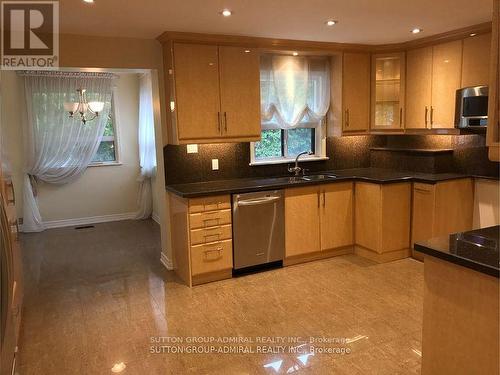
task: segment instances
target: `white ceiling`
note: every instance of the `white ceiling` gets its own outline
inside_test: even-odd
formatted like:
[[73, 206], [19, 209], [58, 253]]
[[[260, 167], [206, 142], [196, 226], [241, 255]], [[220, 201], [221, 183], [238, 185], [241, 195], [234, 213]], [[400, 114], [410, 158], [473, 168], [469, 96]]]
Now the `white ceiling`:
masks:
[[[178, 31], [255, 36], [322, 41], [371, 44], [382, 44], [406, 41], [416, 38], [408, 31], [415, 27], [421, 27], [425, 31], [417, 36], [422, 37], [485, 22], [491, 20], [492, 0], [286, 0], [95, 0], [95, 4], [87, 4], [80, 0], [61, 0], [61, 32], [74, 34], [150, 38], [155, 38], [164, 31]], [[226, 19], [217, 13], [224, 8], [230, 9], [235, 13]], [[339, 24], [329, 28], [323, 23], [328, 19], [338, 20]]]

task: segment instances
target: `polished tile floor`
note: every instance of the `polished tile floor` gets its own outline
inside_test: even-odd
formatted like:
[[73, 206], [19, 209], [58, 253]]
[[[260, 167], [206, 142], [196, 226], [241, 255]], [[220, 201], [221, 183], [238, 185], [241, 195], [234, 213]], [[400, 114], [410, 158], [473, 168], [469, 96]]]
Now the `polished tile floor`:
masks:
[[[64, 228], [23, 236], [26, 281], [25, 303], [20, 346], [20, 374], [148, 374], [415, 374], [420, 372], [423, 276], [423, 264], [409, 259], [378, 265], [353, 255], [343, 256], [195, 287], [190, 289], [180, 284], [173, 273], [166, 271], [159, 262], [160, 248], [159, 228], [153, 221], [125, 221], [101, 224], [89, 229]], [[285, 340], [286, 345], [269, 342], [270, 338]], [[309, 343], [312, 336], [316, 342], [313, 349]], [[238, 336], [242, 343], [234, 343]]]

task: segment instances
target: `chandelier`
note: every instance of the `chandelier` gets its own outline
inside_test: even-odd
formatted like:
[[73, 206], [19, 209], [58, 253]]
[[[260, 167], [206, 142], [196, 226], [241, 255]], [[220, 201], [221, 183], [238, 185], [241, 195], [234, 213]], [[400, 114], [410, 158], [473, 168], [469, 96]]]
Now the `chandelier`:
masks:
[[64, 103], [64, 108], [69, 114], [69, 118], [74, 118], [74, 114], [79, 114], [81, 120], [83, 124], [93, 120], [98, 117], [100, 112], [104, 109], [104, 102], [94, 101], [88, 102], [86, 96], [86, 89], [77, 89], [78, 97], [78, 102], [68, 102]]

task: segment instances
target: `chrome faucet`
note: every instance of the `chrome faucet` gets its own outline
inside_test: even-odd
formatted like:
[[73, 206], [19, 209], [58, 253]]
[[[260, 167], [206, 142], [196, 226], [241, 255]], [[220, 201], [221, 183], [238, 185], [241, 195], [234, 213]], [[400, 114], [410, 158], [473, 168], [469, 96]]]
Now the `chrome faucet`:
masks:
[[293, 168], [289, 167], [288, 168], [288, 172], [293, 173], [296, 175], [294, 176], [299, 176], [301, 171], [303, 171], [304, 170], [300, 167], [298, 165], [299, 160], [300, 156], [305, 155], [313, 155], [313, 152], [309, 151], [305, 151], [303, 152], [298, 154], [295, 160], [295, 165]]

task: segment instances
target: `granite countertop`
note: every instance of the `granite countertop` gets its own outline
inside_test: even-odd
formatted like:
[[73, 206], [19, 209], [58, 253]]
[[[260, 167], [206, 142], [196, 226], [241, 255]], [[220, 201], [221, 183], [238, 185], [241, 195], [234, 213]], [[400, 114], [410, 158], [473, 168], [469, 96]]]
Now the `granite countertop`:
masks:
[[500, 225], [491, 227], [468, 231], [430, 239], [415, 244], [415, 250], [425, 254], [439, 258], [474, 270], [495, 277], [500, 278], [500, 260], [499, 255]]
[[471, 177], [483, 177], [453, 173], [429, 174], [428, 173], [408, 172], [377, 168], [359, 168], [355, 169], [335, 170], [311, 173], [311, 175], [326, 174], [334, 174], [337, 178], [329, 178], [322, 180], [307, 181], [289, 176], [281, 177], [268, 177], [248, 178], [181, 184], [171, 184], [166, 186], [167, 190], [180, 196], [186, 198], [222, 194], [240, 193], [264, 190], [280, 189], [289, 187], [313, 185], [324, 183], [330, 183], [344, 181], [363, 181], [383, 184], [388, 183], [407, 182], [411, 181], [429, 183], [433, 184], [442, 181]]

